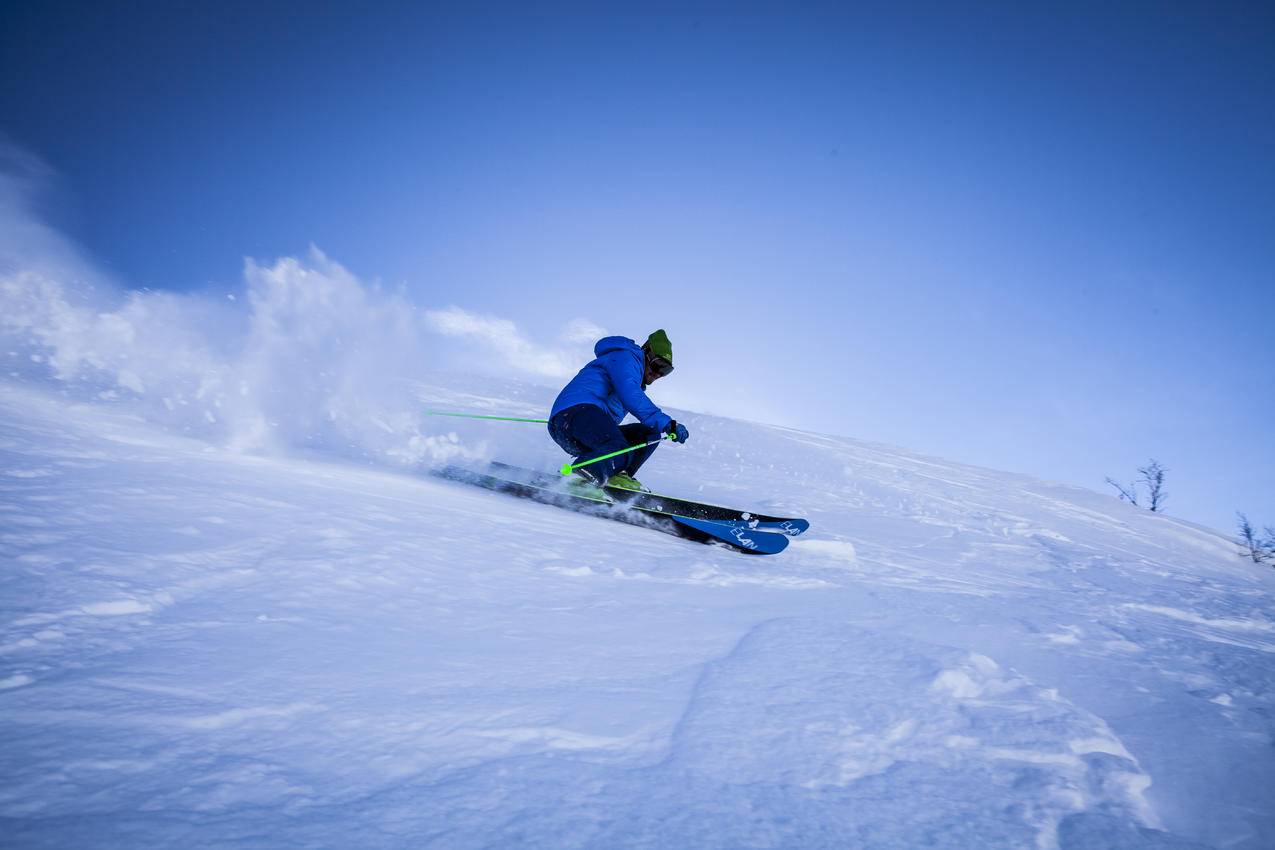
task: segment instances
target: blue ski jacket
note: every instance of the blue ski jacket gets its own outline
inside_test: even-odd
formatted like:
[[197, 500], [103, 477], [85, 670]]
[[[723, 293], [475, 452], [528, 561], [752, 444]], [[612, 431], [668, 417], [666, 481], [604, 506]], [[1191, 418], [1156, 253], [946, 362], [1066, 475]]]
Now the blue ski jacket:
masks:
[[644, 352], [634, 340], [620, 336], [611, 336], [599, 340], [594, 347], [595, 359], [586, 365], [562, 390], [553, 404], [550, 418], [566, 408], [583, 403], [592, 404], [605, 410], [618, 425], [628, 413], [632, 413], [642, 425], [663, 433], [672, 419], [650, 400], [643, 389]]

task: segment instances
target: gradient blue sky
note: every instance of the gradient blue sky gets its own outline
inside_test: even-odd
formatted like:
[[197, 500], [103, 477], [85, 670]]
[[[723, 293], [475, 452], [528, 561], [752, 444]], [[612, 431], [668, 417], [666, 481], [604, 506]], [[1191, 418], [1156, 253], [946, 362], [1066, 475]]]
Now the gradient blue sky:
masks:
[[1127, 479], [1151, 456], [1171, 467], [1169, 512], [1231, 531], [1236, 508], [1275, 524], [1275, 310], [1275, 22], [1264, 4], [641, 4], [640, 11], [600, 11], [600, 4], [72, 3], [6, 2], [0, 21], [0, 132], [48, 162], [60, 178], [48, 215], [126, 285], [179, 290], [221, 289], [241, 282], [243, 259], [303, 253], [313, 243], [361, 276], [404, 285], [421, 307], [456, 306], [513, 319], [531, 337], [549, 338], [580, 316], [633, 337], [663, 325], [674, 339], [682, 392], [693, 407], [890, 443], [965, 461], [1103, 489], [1105, 474]]

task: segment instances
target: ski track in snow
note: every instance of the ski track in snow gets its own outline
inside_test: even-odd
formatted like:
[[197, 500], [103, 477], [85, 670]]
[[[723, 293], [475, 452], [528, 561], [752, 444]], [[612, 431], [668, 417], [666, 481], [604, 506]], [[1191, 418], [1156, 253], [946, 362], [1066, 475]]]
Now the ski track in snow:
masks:
[[[0, 390], [0, 773], [0, 845], [7, 847], [955, 847], [1274, 847], [1275, 572], [1248, 565], [1215, 533], [1084, 491], [842, 439], [680, 412], [696, 441], [657, 453], [644, 476], [668, 491], [809, 517], [813, 529], [777, 557], [751, 557], [414, 474], [325, 460], [241, 455], [156, 430], [136, 419], [4, 384]], [[541, 401], [530, 391], [513, 398], [423, 386], [420, 397], [534, 415]], [[543, 456], [544, 434], [519, 432], [504, 459], [529, 463]]]

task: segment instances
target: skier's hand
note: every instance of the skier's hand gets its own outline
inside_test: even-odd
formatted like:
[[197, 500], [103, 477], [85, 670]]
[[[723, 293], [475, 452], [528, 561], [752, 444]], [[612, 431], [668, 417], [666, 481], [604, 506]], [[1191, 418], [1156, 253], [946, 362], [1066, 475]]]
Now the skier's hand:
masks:
[[675, 442], [684, 443], [689, 437], [689, 432], [685, 426], [676, 422], [675, 420], [671, 420], [665, 432], [670, 435]]

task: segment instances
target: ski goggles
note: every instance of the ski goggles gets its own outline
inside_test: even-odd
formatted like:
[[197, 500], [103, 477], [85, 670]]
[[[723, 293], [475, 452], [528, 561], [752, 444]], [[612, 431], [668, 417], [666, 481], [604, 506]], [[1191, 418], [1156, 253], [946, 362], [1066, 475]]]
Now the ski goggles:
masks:
[[674, 368], [671, 362], [660, 356], [649, 356], [648, 361], [650, 372], [657, 377], [662, 377], [666, 376], [672, 372]]

